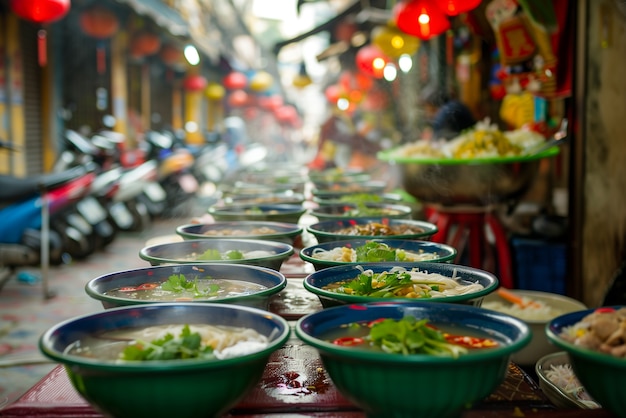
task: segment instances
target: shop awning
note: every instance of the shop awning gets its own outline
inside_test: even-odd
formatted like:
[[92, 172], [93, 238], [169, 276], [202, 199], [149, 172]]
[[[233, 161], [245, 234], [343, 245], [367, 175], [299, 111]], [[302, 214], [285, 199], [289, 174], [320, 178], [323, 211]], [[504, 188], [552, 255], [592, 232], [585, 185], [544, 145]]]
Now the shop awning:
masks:
[[138, 14], [147, 17], [152, 20], [160, 27], [169, 32], [172, 36], [181, 38], [194, 44], [200, 52], [207, 56], [214, 61], [218, 60], [220, 55], [220, 41], [216, 38], [214, 33], [202, 33], [191, 25], [184, 17], [184, 13], [170, 7], [161, 0], [116, 0], [120, 3], [124, 3], [131, 7]]
[[155, 22], [159, 26], [165, 29], [174, 36], [189, 37], [190, 35], [189, 25], [177, 11], [171, 8], [160, 0], [116, 0], [120, 3], [126, 3], [140, 15], [147, 16]]

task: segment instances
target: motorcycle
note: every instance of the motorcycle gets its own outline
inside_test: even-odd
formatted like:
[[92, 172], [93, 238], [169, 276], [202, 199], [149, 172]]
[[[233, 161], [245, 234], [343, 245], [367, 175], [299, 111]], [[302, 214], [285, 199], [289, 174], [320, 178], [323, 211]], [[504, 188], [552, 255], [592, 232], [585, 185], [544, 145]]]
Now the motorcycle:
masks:
[[190, 150], [181, 144], [181, 140], [169, 132], [148, 131], [145, 135], [147, 150], [146, 157], [150, 160], [156, 161], [158, 165], [158, 181], [164, 190], [166, 198], [166, 207], [164, 215], [175, 215], [179, 211], [185, 212], [189, 209], [184, 206], [194, 199], [199, 187], [198, 181], [191, 171], [194, 165], [194, 157]]
[[85, 237], [81, 231], [63, 221], [63, 214], [77, 202], [93, 179], [93, 167], [88, 165], [75, 167], [61, 172], [22, 178], [6, 175], [0, 175], [0, 246], [0, 289], [19, 267], [43, 265], [49, 262], [60, 265], [65, 259], [65, 254], [75, 252], [77, 248], [81, 250], [85, 249]]

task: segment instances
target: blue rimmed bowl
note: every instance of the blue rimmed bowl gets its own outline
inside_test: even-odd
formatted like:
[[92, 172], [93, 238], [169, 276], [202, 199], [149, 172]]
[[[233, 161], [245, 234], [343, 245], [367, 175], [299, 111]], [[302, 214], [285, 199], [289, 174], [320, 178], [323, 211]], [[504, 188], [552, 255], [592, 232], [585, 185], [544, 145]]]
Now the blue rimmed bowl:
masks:
[[[428, 255], [430, 259], [421, 261], [415, 261], [409, 260], [409, 262], [418, 263], [426, 261], [439, 263], [450, 262], [454, 259], [457, 253], [456, 249], [448, 245], [429, 241], [405, 239], [378, 239], [362, 238], [325, 242], [303, 248], [299, 253], [301, 259], [312, 264], [317, 271], [326, 268], [336, 266], [361, 264], [367, 262], [372, 262], [371, 260], [359, 261], [341, 261], [327, 260], [316, 258], [315, 253], [332, 251], [338, 248], [356, 249], [363, 246], [372, 241], [387, 245], [390, 249], [407, 251], [417, 254]], [[382, 261], [386, 264], [390, 261]]]
[[[626, 417], [626, 400], [624, 388], [626, 388], [626, 358], [617, 356], [577, 344], [563, 337], [563, 332], [568, 328], [573, 326], [595, 311], [624, 309], [624, 306], [612, 306], [593, 309], [587, 309], [562, 315], [550, 321], [545, 328], [548, 339], [559, 348], [567, 353], [574, 373], [591, 397], [606, 409], [621, 417]], [[626, 323], [626, 310], [621, 317], [621, 329], [623, 330]], [[619, 325], [618, 328], [613, 328], [615, 335], [619, 335]], [[623, 348], [624, 339], [617, 340]], [[611, 329], [605, 325], [604, 330]]]
[[[247, 285], [260, 286], [253, 291], [246, 291], [239, 294], [234, 292], [223, 295], [219, 294], [211, 297], [195, 297], [192, 302], [199, 303], [223, 303], [267, 309], [271, 297], [286, 287], [287, 282], [285, 277], [282, 273], [269, 268], [239, 264], [187, 264], [165, 265], [119, 271], [102, 275], [91, 280], [85, 285], [85, 292], [92, 298], [100, 301], [105, 309], [131, 305], [138, 305], [168, 302], [175, 302], [176, 294], [167, 295], [167, 299], [160, 298], [148, 299], [141, 297], [142, 287], [160, 285], [165, 282], [173, 275], [183, 275], [188, 281], [213, 279], [233, 281], [240, 285], [245, 289]], [[124, 292], [111, 293], [112, 291], [124, 288]]]
[[266, 221], [222, 221], [218, 222], [180, 225], [176, 229], [176, 233], [186, 240], [201, 239], [255, 239], [282, 242], [293, 245], [296, 239], [301, 235], [303, 228], [294, 223], [290, 223]]
[[[344, 304], [378, 302], [393, 300], [402, 301], [421, 300], [427, 303], [456, 303], [480, 306], [484, 297], [495, 291], [500, 283], [492, 273], [470, 267], [446, 263], [390, 263], [365, 263], [350, 265], [338, 266], [322, 269], [308, 275], [303, 282], [304, 287], [310, 292], [316, 294], [325, 308]], [[478, 289], [474, 292], [469, 292], [459, 295], [454, 295], [424, 299], [412, 299], [405, 297], [375, 297], [363, 295], [353, 295], [336, 292], [326, 288], [330, 285], [356, 278], [364, 270], [370, 270], [375, 274], [386, 272], [399, 267], [408, 270], [417, 269], [418, 271], [439, 274], [448, 278], [453, 278], [461, 285], [473, 284], [477, 283], [482, 285], [482, 289]]]
[[[505, 379], [511, 355], [530, 342], [531, 332], [524, 322], [510, 316], [472, 306], [455, 304], [415, 302], [381, 302], [383, 303], [351, 304], [322, 310], [299, 319], [295, 328], [297, 337], [318, 350], [325, 369], [336, 387], [349, 401], [363, 410], [368, 417], [458, 417], [466, 409], [490, 395]], [[461, 355], [457, 358], [418, 354], [406, 355], [367, 350], [359, 347], [335, 345], [327, 339], [327, 333], [355, 322], [371, 322], [383, 318], [400, 319], [406, 316], [412, 316], [418, 319], [427, 319], [437, 327], [452, 326], [457, 332], [467, 335], [478, 332], [485, 334], [499, 343], [497, 347]]]
[[[142, 418], [198, 417], [221, 416], [238, 403], [260, 380], [271, 354], [283, 346], [290, 334], [289, 324], [279, 316], [263, 310], [240, 306], [223, 304], [166, 303], [160, 304], [121, 307], [70, 319], [52, 326], [40, 337], [39, 348], [44, 355], [54, 361], [64, 365], [71, 383], [81, 396], [98, 411], [108, 416]], [[134, 361], [124, 361], [106, 360], [96, 355], [90, 358], [67, 353], [68, 348], [78, 342], [97, 337], [108, 331], [116, 331], [133, 327], [146, 327], [162, 325], [180, 325], [197, 324], [250, 328], [268, 338], [268, 345], [254, 352], [226, 359], [201, 359]]]
[[[409, 219], [399, 219], [380, 217], [356, 217], [353, 218], [322, 221], [308, 226], [305, 229], [317, 239], [318, 243], [366, 238], [373, 239], [383, 239], [387, 238], [400, 239], [423, 240], [427, 239], [439, 231], [437, 226], [429, 222]], [[402, 229], [402, 232], [395, 234], [382, 234], [383, 229], [386, 231], [390, 231]], [[351, 228], [354, 232], [353, 233], [341, 232], [347, 228]]]
[[[147, 261], [152, 265], [171, 264], [223, 263], [242, 264], [265, 267], [279, 271], [282, 265], [294, 252], [293, 246], [280, 242], [260, 240], [236, 239], [199, 239], [151, 245], [141, 249], [139, 253], [140, 258]], [[229, 259], [209, 260], [198, 257], [209, 250], [216, 250], [222, 255], [230, 251], [239, 251], [245, 254], [245, 258], [239, 259]]]

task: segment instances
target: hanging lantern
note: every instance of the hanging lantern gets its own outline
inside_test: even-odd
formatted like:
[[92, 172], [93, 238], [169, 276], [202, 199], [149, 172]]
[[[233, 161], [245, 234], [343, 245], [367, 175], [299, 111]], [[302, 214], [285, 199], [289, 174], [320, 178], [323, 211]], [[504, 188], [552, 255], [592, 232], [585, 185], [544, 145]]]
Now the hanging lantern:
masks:
[[462, 13], [465, 13], [470, 11], [477, 7], [481, 2], [481, 0], [437, 0], [437, 4], [441, 10], [443, 10], [447, 15], [452, 16], [456, 16]]
[[342, 97], [343, 92], [342, 88], [338, 85], [331, 85], [326, 88], [324, 92], [325, 96], [329, 103], [336, 105], [338, 100]]
[[171, 66], [177, 66], [181, 65], [184, 61], [184, 55], [182, 50], [175, 46], [171, 44], [164, 44], [161, 48], [159, 55], [161, 59], [166, 65]]
[[274, 110], [274, 114], [277, 121], [281, 123], [288, 123], [292, 121], [297, 118], [298, 114], [296, 109], [291, 105], [284, 105]]
[[353, 22], [344, 19], [334, 28], [333, 33], [334, 37], [339, 41], [345, 42], [349, 44], [351, 43], [352, 36], [355, 34], [358, 29], [357, 25]]
[[194, 74], [186, 77], [183, 81], [183, 86], [185, 90], [191, 92], [195, 92], [200, 91], [205, 89], [207, 85], [207, 81], [205, 77], [200, 75]]
[[231, 92], [228, 98], [228, 104], [232, 107], [241, 107], [248, 103], [248, 95], [244, 90], [238, 89]]
[[246, 87], [248, 81], [246, 76], [242, 73], [233, 71], [227, 75], [223, 78], [223, 84], [227, 89], [232, 90], [242, 89]]
[[79, 23], [82, 30], [85, 34], [98, 39], [107, 39], [114, 35], [119, 30], [119, 21], [116, 15], [108, 9], [99, 5], [96, 5], [81, 12], [79, 19]]
[[388, 56], [392, 58], [397, 58], [404, 54], [413, 55], [419, 47], [419, 39], [400, 30], [396, 27], [387, 25], [388, 26], [378, 26], [373, 29], [371, 33], [371, 42], [375, 45]]
[[284, 101], [281, 95], [275, 94], [270, 96], [260, 96], [258, 99], [258, 103], [260, 107], [266, 110], [272, 111], [279, 107], [283, 105]]
[[11, 0], [10, 6], [13, 12], [21, 18], [37, 23], [51, 23], [60, 19], [68, 13], [71, 7], [70, 0]]
[[137, 34], [133, 39], [131, 43], [131, 54], [136, 57], [140, 57], [152, 55], [158, 52], [161, 46], [161, 42], [160, 38], [156, 35], [150, 32], [145, 31]]
[[[40, 24], [51, 23], [60, 19], [68, 13], [71, 7], [70, 0], [11, 0], [10, 5], [13, 12], [21, 18]], [[47, 33], [45, 29], [40, 29], [37, 34], [38, 58], [38, 62], [41, 67], [47, 65]]]
[[225, 88], [220, 84], [218, 83], [213, 82], [208, 84], [205, 90], [205, 96], [210, 100], [216, 101], [221, 100], [224, 96], [226, 92]]
[[273, 77], [268, 73], [264, 71], [258, 71], [251, 77], [249, 85], [250, 89], [257, 92], [263, 92], [268, 90], [272, 85], [274, 81]]
[[363, 47], [358, 50], [356, 56], [356, 64], [357, 68], [366, 74], [378, 78], [382, 78], [385, 66], [389, 60], [378, 47], [370, 44]]
[[360, 72], [345, 70], [340, 75], [339, 80], [339, 84], [344, 91], [359, 90], [363, 91], [367, 91], [372, 88], [374, 82], [372, 78], [367, 75]]
[[395, 23], [400, 30], [410, 35], [416, 36], [421, 39], [427, 40], [443, 33], [450, 28], [450, 23], [447, 16], [437, 5], [433, 0], [406, 0], [397, 4], [394, 9]]

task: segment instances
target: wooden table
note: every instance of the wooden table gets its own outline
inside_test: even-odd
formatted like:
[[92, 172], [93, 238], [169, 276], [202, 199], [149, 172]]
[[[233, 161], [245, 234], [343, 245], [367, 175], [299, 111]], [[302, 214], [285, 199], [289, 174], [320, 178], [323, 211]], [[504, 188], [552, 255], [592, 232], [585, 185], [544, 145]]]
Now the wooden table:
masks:
[[[336, 389], [324, 369], [319, 356], [315, 349], [301, 342], [293, 334], [285, 345], [271, 356], [261, 381], [226, 417], [251, 418], [269, 417], [274, 418], [318, 417], [363, 418], [364, 413], [344, 398]], [[515, 364], [510, 364], [506, 379], [489, 397], [462, 414], [462, 418], [494, 417], [605, 418], [614, 416], [606, 410], [568, 410], [558, 409], [552, 405], [532, 378]], [[103, 416], [92, 408], [72, 387], [63, 366], [58, 366], [48, 374], [12, 405], [0, 411], [0, 417], [93, 418]], [[303, 315], [322, 309], [318, 298], [303, 288], [302, 280], [308, 274], [298, 257], [294, 256], [280, 269], [288, 278], [287, 287], [270, 301], [270, 310], [282, 316], [292, 324]]]

